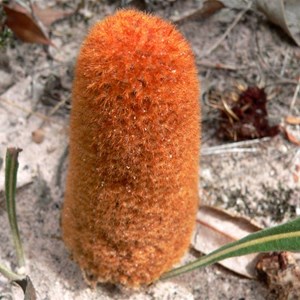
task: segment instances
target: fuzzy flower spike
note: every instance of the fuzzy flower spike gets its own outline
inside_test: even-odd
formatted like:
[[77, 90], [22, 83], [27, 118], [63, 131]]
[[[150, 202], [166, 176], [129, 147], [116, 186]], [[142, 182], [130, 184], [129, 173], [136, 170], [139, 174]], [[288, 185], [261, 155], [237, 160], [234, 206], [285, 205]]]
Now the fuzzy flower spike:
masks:
[[199, 85], [193, 54], [187, 42], [174, 26], [157, 17], [133, 10], [122, 10], [95, 25], [88, 35], [82, 46], [78, 57], [73, 88], [73, 97], [70, 128], [70, 158], [62, 220], [63, 240], [91, 283], [103, 282], [120, 283], [126, 286], [135, 287], [153, 282], [180, 260], [189, 245], [198, 205], [198, 162], [200, 142]]

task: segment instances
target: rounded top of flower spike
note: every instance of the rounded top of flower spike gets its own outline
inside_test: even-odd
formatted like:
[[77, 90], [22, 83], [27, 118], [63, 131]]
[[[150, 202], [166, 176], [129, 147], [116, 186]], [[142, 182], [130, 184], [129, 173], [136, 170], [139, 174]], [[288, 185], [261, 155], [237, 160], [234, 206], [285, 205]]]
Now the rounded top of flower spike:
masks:
[[[164, 83], [168, 82], [172, 83], [180, 81], [184, 84], [187, 77], [191, 76], [190, 72], [195, 73], [194, 61], [191, 59], [192, 53], [190, 47], [183, 37], [176, 29], [173, 25], [155, 16], [134, 10], [120, 10], [115, 15], [107, 17], [104, 21], [97, 23], [91, 30], [81, 49], [77, 65], [77, 72], [87, 80], [85, 83], [88, 88], [96, 92], [113, 84], [115, 92], [120, 93], [124, 90], [128, 91], [128, 84], [136, 94], [141, 89], [158, 82]], [[161, 84], [167, 88], [171, 87], [167, 85]]]
[[121, 10], [114, 15], [107, 17], [104, 21], [100, 22], [93, 27], [90, 33], [89, 38], [86, 42], [91, 46], [91, 42], [95, 48], [95, 51], [101, 45], [111, 44], [111, 48], [105, 49], [112, 54], [120, 54], [129, 55], [135, 54], [136, 57], [142, 57], [152, 55], [157, 55], [172, 54], [174, 50], [178, 51], [178, 47], [182, 47], [182, 56], [189, 48], [186, 46], [177, 44], [184, 42], [181, 35], [172, 24], [165, 21], [155, 16], [134, 10]]

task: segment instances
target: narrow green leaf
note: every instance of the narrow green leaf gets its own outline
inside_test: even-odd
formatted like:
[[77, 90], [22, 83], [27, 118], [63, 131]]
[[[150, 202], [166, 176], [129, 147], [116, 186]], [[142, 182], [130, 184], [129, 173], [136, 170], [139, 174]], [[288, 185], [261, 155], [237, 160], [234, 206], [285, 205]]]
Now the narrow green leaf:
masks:
[[18, 154], [23, 150], [16, 148], [8, 148], [6, 154], [6, 158], [5, 181], [5, 190], [7, 211], [10, 225], [13, 239], [17, 255], [18, 265], [20, 267], [25, 267], [25, 261], [23, 249], [19, 233], [16, 214], [15, 196], [16, 192], [17, 176], [18, 164]]
[[293, 251], [295, 252], [300, 251], [300, 218], [296, 219], [281, 225], [266, 229], [260, 231], [249, 235], [242, 239], [232, 243], [230, 243], [212, 252], [211, 253], [181, 267], [172, 270], [163, 275], [160, 279], [167, 279], [182, 274], [201, 267], [207, 266], [227, 258], [249, 254], [259, 252], [286, 251]]
[[22, 280], [24, 277], [15, 273], [1, 264], [0, 265], [0, 273], [6, 278], [11, 281], [20, 280]]

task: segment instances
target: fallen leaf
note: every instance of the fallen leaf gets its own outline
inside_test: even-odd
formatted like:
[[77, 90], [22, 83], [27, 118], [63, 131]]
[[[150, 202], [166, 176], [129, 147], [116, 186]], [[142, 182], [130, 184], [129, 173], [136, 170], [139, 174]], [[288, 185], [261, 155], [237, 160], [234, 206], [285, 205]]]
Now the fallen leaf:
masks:
[[36, 4], [33, 4], [33, 9], [34, 13], [41, 21], [44, 25], [48, 27], [54, 23], [55, 22], [65, 17], [69, 16], [74, 13], [73, 12], [69, 11], [56, 10], [51, 8], [47, 8], [43, 9], [39, 8]]
[[[298, 183], [299, 182], [300, 172], [300, 164], [296, 164], [294, 168], [294, 171], [292, 173], [293, 179], [295, 183]], [[298, 258], [299, 260], [300, 258], [300, 257]]]
[[206, 18], [210, 16], [221, 9], [225, 7], [225, 5], [221, 2], [217, 0], [206, 0], [203, 4], [203, 6], [199, 9], [194, 12], [175, 21], [173, 23], [180, 24], [186, 21], [191, 21], [200, 20]]
[[22, 289], [24, 293], [24, 300], [36, 300], [37, 298], [36, 296], [36, 292], [31, 280], [29, 276], [26, 276], [26, 278], [22, 280], [19, 280], [15, 281]]
[[5, 24], [11, 29], [18, 38], [25, 42], [32, 43], [36, 43], [48, 45], [52, 45], [53, 46], [52, 42], [51, 42], [37, 23], [32, 17], [29, 13], [25, 13], [23, 7], [22, 9], [18, 8], [13, 8], [7, 5], [2, 4], [7, 17]]
[[285, 136], [286, 136], [287, 140], [296, 145], [300, 146], [300, 140], [295, 137], [292, 133], [287, 130], [287, 128], [282, 128], [283, 131]]
[[288, 116], [286, 117], [285, 118], [285, 123], [292, 125], [300, 125], [300, 117], [292, 116]]
[[257, 3], [258, 9], [264, 13], [270, 21], [279, 26], [291, 37], [298, 46], [300, 46], [300, 9], [299, 0], [275, 0], [271, 1], [267, 0], [258, 0]]
[[[231, 215], [223, 210], [208, 206], [202, 206], [199, 211], [197, 217], [197, 227], [192, 242], [193, 248], [205, 254], [209, 253], [226, 244], [237, 240], [248, 235], [249, 234], [260, 230], [261, 228], [254, 223], [243, 217]], [[258, 259], [258, 254], [252, 254], [248, 255], [226, 259], [218, 263], [232, 271], [249, 278], [255, 278], [256, 276], [255, 266]]]

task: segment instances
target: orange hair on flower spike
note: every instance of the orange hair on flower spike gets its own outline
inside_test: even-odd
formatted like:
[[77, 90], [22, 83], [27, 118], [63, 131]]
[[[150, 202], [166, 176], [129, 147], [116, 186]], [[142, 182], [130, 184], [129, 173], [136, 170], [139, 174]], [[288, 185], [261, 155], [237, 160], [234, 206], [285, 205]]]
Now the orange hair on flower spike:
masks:
[[70, 158], [62, 220], [63, 238], [74, 259], [92, 282], [112, 282], [134, 287], [153, 282], [178, 262], [188, 248], [195, 221], [198, 204], [198, 162], [200, 142], [200, 131], [199, 84], [192, 50], [181, 34], [169, 23], [157, 17], [133, 10], [122, 10], [96, 24], [89, 33], [81, 48], [77, 62], [73, 90], [73, 97], [70, 128]]

